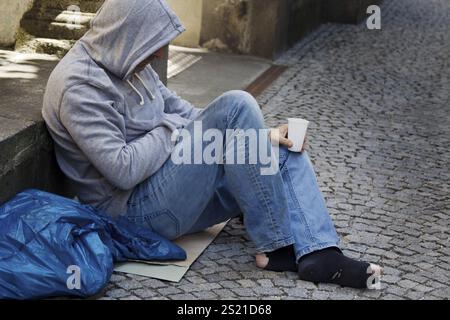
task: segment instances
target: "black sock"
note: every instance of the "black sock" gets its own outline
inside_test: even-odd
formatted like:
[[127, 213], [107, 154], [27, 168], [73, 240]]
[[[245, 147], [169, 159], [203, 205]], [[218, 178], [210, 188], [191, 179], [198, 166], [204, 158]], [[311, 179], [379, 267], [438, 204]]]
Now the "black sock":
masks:
[[272, 252], [265, 253], [269, 260], [268, 265], [263, 269], [267, 270], [280, 272], [287, 271], [291, 271], [296, 272], [297, 270], [296, 258], [294, 249], [293, 244], [276, 250]]
[[331, 283], [343, 286], [357, 288], [367, 288], [367, 280], [371, 274], [368, 273], [369, 263], [357, 261], [348, 257], [344, 256], [340, 250], [336, 248], [329, 248], [311, 253], [301, 258], [298, 265], [298, 271], [300, 279], [317, 283]]

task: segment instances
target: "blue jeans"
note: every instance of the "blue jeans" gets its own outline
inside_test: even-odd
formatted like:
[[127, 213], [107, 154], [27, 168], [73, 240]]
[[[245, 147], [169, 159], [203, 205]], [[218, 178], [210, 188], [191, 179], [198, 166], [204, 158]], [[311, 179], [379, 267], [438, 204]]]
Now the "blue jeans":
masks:
[[[312, 164], [306, 152], [294, 153], [280, 146], [279, 157], [279, 171], [272, 175], [261, 175], [260, 169], [263, 164], [175, 164], [170, 158], [158, 172], [136, 187], [129, 200], [127, 216], [131, 221], [144, 226], [169, 239], [174, 239], [183, 235], [200, 231], [216, 224], [237, 216], [243, 213], [245, 226], [248, 234], [259, 252], [269, 252], [288, 245], [294, 244], [297, 259], [308, 253], [328, 247], [338, 247], [339, 240], [317, 183]], [[258, 103], [251, 95], [242, 91], [230, 91], [217, 98], [199, 115], [196, 121], [201, 121], [203, 130], [214, 128], [224, 132], [228, 129], [264, 129], [265, 125]], [[194, 126], [192, 122], [184, 129], [194, 132]], [[266, 148], [272, 149], [272, 145], [268, 141]]]

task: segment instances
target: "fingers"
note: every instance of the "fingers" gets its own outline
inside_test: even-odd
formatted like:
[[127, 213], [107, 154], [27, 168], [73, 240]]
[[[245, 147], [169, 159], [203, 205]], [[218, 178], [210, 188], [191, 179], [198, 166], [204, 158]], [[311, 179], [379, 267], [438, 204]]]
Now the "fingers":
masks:
[[293, 142], [287, 137], [288, 135], [288, 125], [286, 124], [282, 125], [275, 129], [272, 129], [269, 134], [272, 144], [277, 144], [285, 146], [289, 148], [293, 147]]
[[280, 137], [279, 141], [280, 145], [281, 145], [285, 146], [289, 148], [293, 147], [293, 145], [294, 145], [292, 141], [287, 138]]
[[280, 132], [280, 136], [285, 137], [285, 139], [288, 135], [288, 125], [286, 124], [284, 125], [282, 125], [278, 128]]

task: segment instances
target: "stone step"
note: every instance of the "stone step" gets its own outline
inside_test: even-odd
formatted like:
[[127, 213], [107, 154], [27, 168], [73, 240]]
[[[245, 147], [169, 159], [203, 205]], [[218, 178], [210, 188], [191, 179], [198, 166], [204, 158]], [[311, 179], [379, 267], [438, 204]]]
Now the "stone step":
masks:
[[24, 21], [29, 20], [38, 20], [52, 22], [59, 22], [64, 23], [84, 25], [89, 26], [91, 20], [95, 17], [95, 13], [78, 12], [76, 11], [53, 9], [44, 10], [32, 9], [25, 14], [23, 18]]
[[33, 36], [47, 38], [60, 39], [73, 40], [77, 40], [83, 36], [89, 29], [89, 27], [85, 25], [75, 24], [56, 22], [49, 22], [47, 21], [27, 19], [22, 21], [21, 25], [24, 30]]
[[95, 16], [95, 13], [103, 3], [103, 0], [92, 0], [88, 1], [84, 0], [54, 0], [50, 1], [44, 0], [35, 0], [32, 8], [24, 16], [21, 22], [21, 27], [16, 45], [16, 49], [22, 52], [31, 52], [53, 54], [62, 57], [70, 48], [74, 41], [79, 39], [90, 29], [90, 23]]
[[78, 7], [81, 12], [88, 12], [95, 13], [103, 4], [104, 0], [35, 0], [33, 8], [37, 8], [43, 11], [46, 11], [50, 9], [55, 9], [61, 11], [68, 10], [68, 8], [75, 8], [74, 6]]
[[30, 36], [22, 42], [16, 42], [16, 51], [23, 53], [36, 53], [54, 55], [61, 58], [68, 52], [75, 42], [75, 40], [60, 40], [48, 38], [35, 38]]
[[53, 9], [45, 11], [41, 10], [33, 9], [25, 15], [21, 22], [21, 26], [25, 31], [31, 35], [38, 37], [61, 39], [76, 40], [82, 37], [88, 30], [90, 26], [90, 23], [95, 16], [95, 14], [91, 13], [64, 11]]

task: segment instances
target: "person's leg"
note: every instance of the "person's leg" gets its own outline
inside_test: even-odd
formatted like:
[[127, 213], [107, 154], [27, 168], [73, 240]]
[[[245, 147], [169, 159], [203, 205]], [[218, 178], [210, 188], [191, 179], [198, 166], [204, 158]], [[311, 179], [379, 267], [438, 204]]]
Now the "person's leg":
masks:
[[[294, 238], [294, 246], [287, 250], [285, 246], [281, 251], [272, 250], [256, 256], [256, 262], [258, 266], [275, 271], [297, 271], [297, 261], [303, 256], [309, 253], [326, 248], [338, 247], [339, 239], [317, 183], [313, 167], [306, 152], [302, 153], [293, 153], [281, 146], [279, 153], [279, 167], [285, 194], [278, 200], [287, 202], [291, 232]], [[234, 201], [228, 185], [224, 183], [216, 191], [213, 199], [202, 213], [191, 232], [200, 231], [216, 223], [223, 221], [229, 212], [238, 213], [239, 208], [234, 207]], [[269, 256], [274, 257], [269, 261]]]
[[[247, 231], [258, 251], [274, 257], [295, 243], [295, 253], [302, 264], [302, 258], [311, 254], [316, 258], [308, 260], [315, 270], [318, 262], [333, 265], [330, 255], [326, 253], [326, 259], [316, 259], [321, 248], [337, 246], [337, 238], [316, 182], [313, 170], [308, 158], [303, 155], [293, 155], [283, 150], [284, 158], [281, 172], [271, 175], [261, 175], [261, 163], [251, 164], [189, 164], [177, 165], [170, 160], [154, 175], [138, 187], [130, 199], [128, 217], [134, 221], [147, 224], [150, 228], [170, 239], [230, 218], [238, 214], [237, 207], [242, 210]], [[214, 101], [197, 119], [203, 123], [203, 130], [218, 129], [224, 132], [228, 129], [264, 129], [264, 123], [259, 107], [254, 98], [243, 92], [236, 91], [225, 94]], [[228, 196], [224, 197], [220, 190], [226, 180]], [[246, 159], [249, 159], [249, 146], [245, 144], [240, 147], [245, 150]], [[200, 139], [200, 144], [205, 147], [202, 137], [192, 134], [194, 140]], [[195, 129], [192, 123], [186, 129], [193, 134]], [[192, 145], [192, 154], [196, 153], [194, 141]], [[263, 148], [272, 149], [268, 141]], [[227, 142], [224, 140], [224, 149], [227, 150]], [[290, 183], [285, 182], [287, 174], [289, 177]], [[345, 268], [351, 268], [352, 264], [346, 264]], [[311, 277], [311, 282], [318, 278]], [[344, 265], [334, 263], [334, 266]], [[300, 162], [294, 159], [299, 158]]]
[[[224, 164], [176, 164], [170, 158], [159, 171], [136, 188], [129, 201], [128, 219], [146, 225], [154, 231], [168, 238], [173, 239], [190, 232], [194, 229], [226, 220], [239, 214], [239, 208], [244, 213], [247, 232], [260, 252], [272, 251], [293, 244], [294, 240], [291, 231], [287, 202], [280, 173], [273, 175], [261, 175], [262, 164], [258, 162], [254, 164], [238, 164], [228, 163], [226, 158]], [[209, 129], [219, 129], [224, 135], [227, 129], [257, 130], [264, 129], [264, 120], [256, 100], [247, 93], [240, 91], [232, 91], [223, 95], [211, 103], [200, 115], [196, 121], [201, 121], [203, 133]], [[192, 156], [199, 152], [194, 146], [201, 144], [205, 148], [209, 143], [203, 141], [202, 135], [195, 132], [194, 122], [186, 127], [194, 141], [192, 141]], [[247, 142], [235, 148], [234, 152], [244, 151], [245, 159], [249, 159], [250, 147]], [[227, 197], [220, 191], [221, 185], [226, 180], [227, 186]], [[199, 220], [206, 209], [208, 213], [215, 211], [216, 216], [209, 215], [210, 219], [206, 220], [205, 215]], [[224, 144], [225, 153], [231, 149], [226, 145], [230, 142], [225, 139]], [[271, 148], [268, 140], [263, 148]]]
[[293, 232], [295, 239], [295, 253], [298, 261], [301, 257], [311, 252], [331, 247], [338, 247], [340, 241], [328, 211], [325, 201], [319, 188], [313, 166], [306, 151], [301, 153], [291, 152], [282, 147], [280, 150], [280, 169], [288, 201], [288, 206]]
[[210, 227], [241, 215], [242, 213], [240, 208], [229, 189], [229, 187], [226, 182], [225, 176], [218, 184], [213, 196], [207, 206], [202, 212], [195, 223], [187, 233], [189, 234], [202, 231]]
[[[380, 274], [382, 268], [365, 262], [357, 261], [344, 256], [339, 248], [339, 238], [327, 209], [324, 199], [319, 188], [313, 167], [307, 152], [299, 153], [290, 152], [285, 148], [280, 148], [280, 169], [288, 201], [288, 205], [292, 227], [292, 233], [295, 239], [295, 245], [288, 250], [280, 251], [274, 258], [278, 259], [282, 258], [286, 259], [295, 256], [299, 273], [301, 279], [316, 282], [329, 282], [359, 288], [367, 288], [367, 278], [374, 273]], [[257, 256], [257, 263], [260, 267], [267, 268], [272, 258], [270, 255], [265, 254]]]

